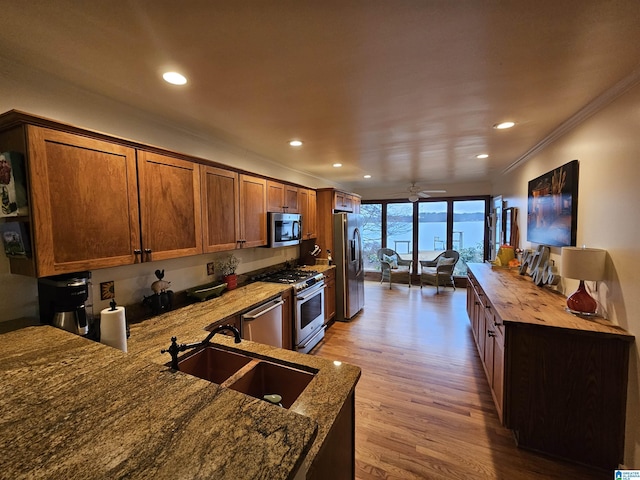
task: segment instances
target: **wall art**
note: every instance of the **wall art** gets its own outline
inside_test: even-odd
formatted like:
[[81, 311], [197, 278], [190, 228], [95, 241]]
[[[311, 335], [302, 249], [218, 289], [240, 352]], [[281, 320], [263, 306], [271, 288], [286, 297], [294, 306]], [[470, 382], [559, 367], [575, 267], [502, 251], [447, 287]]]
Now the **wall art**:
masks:
[[552, 246], [576, 246], [577, 218], [578, 168], [578, 160], [573, 160], [529, 182], [528, 189], [527, 240], [533, 243]]

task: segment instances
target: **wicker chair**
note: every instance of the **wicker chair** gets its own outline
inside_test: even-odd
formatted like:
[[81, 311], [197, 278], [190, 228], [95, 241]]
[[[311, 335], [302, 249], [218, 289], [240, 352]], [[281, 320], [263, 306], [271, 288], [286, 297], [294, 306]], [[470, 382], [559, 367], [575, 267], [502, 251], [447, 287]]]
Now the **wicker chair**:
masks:
[[398, 253], [391, 249], [383, 248], [378, 250], [377, 255], [380, 262], [382, 275], [381, 276], [381, 283], [385, 281], [389, 281], [389, 289], [391, 289], [393, 276], [399, 273], [408, 274], [409, 280], [409, 289], [411, 286], [411, 274], [412, 260], [404, 260]]
[[456, 265], [459, 259], [459, 253], [454, 250], [446, 250], [434, 259], [429, 261], [420, 261], [421, 270], [420, 275], [420, 285], [422, 289], [423, 284], [431, 285], [435, 285], [437, 289], [437, 293], [439, 293], [439, 286], [452, 286], [454, 290], [456, 289], [453, 274]]

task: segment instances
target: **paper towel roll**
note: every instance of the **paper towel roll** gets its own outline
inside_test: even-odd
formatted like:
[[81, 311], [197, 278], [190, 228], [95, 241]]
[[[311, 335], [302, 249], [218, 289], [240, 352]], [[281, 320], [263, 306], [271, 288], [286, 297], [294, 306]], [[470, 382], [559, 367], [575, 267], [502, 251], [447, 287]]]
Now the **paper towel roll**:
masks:
[[107, 308], [102, 310], [100, 319], [100, 342], [121, 350], [127, 353], [126, 321], [125, 312], [125, 307], [119, 306], [114, 310]]

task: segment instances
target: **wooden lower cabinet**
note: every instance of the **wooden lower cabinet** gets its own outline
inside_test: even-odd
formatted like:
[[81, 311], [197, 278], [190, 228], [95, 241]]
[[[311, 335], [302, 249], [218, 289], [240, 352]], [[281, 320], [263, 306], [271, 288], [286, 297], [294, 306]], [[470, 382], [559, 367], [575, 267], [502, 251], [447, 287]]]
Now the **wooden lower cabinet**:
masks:
[[535, 286], [529, 277], [520, 275], [514, 270], [493, 268], [487, 264], [469, 264], [467, 307], [473, 333], [502, 425], [513, 430], [518, 446], [606, 470], [616, 469], [623, 462], [629, 353], [634, 336], [605, 320], [585, 320], [565, 312], [565, 297], [548, 289]]
[[291, 288], [282, 294], [282, 298], [284, 302], [282, 309], [283, 335], [282, 344], [282, 348], [290, 350], [293, 349], [293, 313], [292, 290]]
[[355, 480], [355, 395], [353, 390], [344, 403], [342, 408], [331, 428], [321, 448], [309, 469], [306, 476], [307, 480]]
[[[237, 314], [239, 315], [234, 315], [225, 319], [211, 324], [206, 327], [205, 326], [205, 330], [211, 332], [215, 328], [219, 326], [226, 325], [230, 325], [236, 328], [240, 333], [242, 338], [243, 333], [242, 330], [242, 326], [241, 315]], [[232, 332], [225, 331], [220, 333], [229, 336], [233, 336]]]
[[336, 312], [336, 272], [334, 267], [324, 272], [325, 282], [325, 325], [335, 318]]

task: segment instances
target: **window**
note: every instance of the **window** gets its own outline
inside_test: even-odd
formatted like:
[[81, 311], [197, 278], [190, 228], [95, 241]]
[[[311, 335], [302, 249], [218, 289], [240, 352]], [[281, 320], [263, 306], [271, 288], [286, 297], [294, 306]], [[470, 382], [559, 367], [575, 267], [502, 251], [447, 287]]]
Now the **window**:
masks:
[[364, 219], [363, 234], [364, 266], [366, 271], [380, 271], [377, 253], [378, 249], [384, 247], [393, 249], [406, 259], [413, 259], [414, 273], [419, 273], [419, 260], [431, 260], [447, 249], [456, 249], [460, 254], [460, 260], [454, 273], [458, 275], [466, 275], [466, 262], [484, 262], [489, 240], [486, 235], [486, 217], [489, 211], [490, 196], [480, 197], [460, 197], [444, 199], [422, 200], [416, 203], [387, 201], [364, 201], [361, 206], [361, 213]]
[[363, 258], [365, 271], [370, 271], [379, 270], [379, 263], [377, 257], [377, 252], [382, 246], [382, 209], [383, 205], [380, 203], [361, 204], [360, 212], [363, 217], [362, 242], [363, 240]]
[[455, 275], [466, 275], [467, 268], [466, 262], [482, 262], [484, 258], [485, 236], [486, 201], [480, 200], [457, 200], [453, 202], [453, 215], [452, 248], [460, 253], [460, 260], [456, 266]]
[[413, 203], [408, 202], [406, 203], [393, 203], [387, 204], [386, 229], [386, 247], [392, 249], [407, 260], [413, 257]]
[[434, 201], [430, 202], [420, 202], [418, 207], [419, 241], [419, 245], [418, 260], [431, 260], [447, 249], [447, 216], [448, 202], [444, 201]]

